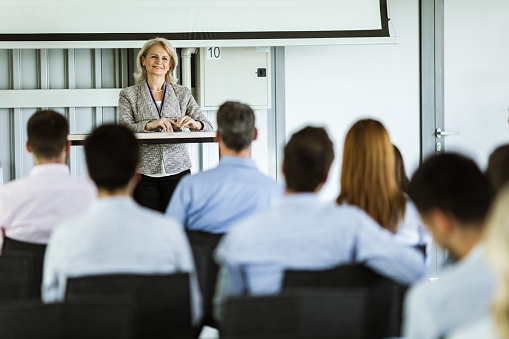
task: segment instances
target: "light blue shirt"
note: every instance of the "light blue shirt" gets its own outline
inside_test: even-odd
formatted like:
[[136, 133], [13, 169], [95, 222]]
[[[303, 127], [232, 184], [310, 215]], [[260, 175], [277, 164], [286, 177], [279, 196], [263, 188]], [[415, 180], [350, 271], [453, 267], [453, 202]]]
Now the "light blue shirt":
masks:
[[405, 301], [403, 332], [405, 339], [433, 339], [441, 337], [460, 327], [476, 321], [488, 313], [495, 286], [495, 276], [484, 260], [484, 248], [479, 244], [462, 260], [444, 270], [439, 279], [433, 282], [425, 280], [412, 287]]
[[216, 259], [221, 267], [215, 303], [220, 306], [225, 297], [245, 294], [256, 295], [268, 295], [280, 292], [284, 271], [288, 269], [301, 269], [318, 270], [354, 262], [362, 262], [381, 274], [403, 283], [410, 283], [425, 275], [425, 266], [423, 256], [412, 248], [404, 246], [395, 240], [391, 233], [383, 229], [364, 212], [355, 207], [347, 205], [323, 204], [313, 193], [300, 193], [285, 196], [278, 200], [271, 209], [247, 218], [231, 228], [229, 233], [223, 238], [216, 251]]
[[179, 183], [166, 210], [166, 214], [178, 220], [186, 229], [191, 230], [203, 231], [211, 233], [226, 233], [231, 225], [241, 219], [253, 213], [268, 209], [273, 198], [282, 195], [284, 188], [273, 180], [259, 172], [254, 161], [249, 158], [233, 156], [226, 156], [221, 158], [219, 164], [216, 168], [193, 175], [184, 177]]
[[144, 274], [162, 274], [178, 272], [190, 272], [190, 278], [192, 319], [194, 324], [198, 324], [202, 316], [202, 303], [191, 250], [186, 236], [181, 227], [176, 221], [138, 205], [130, 197], [110, 197], [97, 200], [85, 214], [59, 225], [53, 232], [49, 241], [45, 256], [42, 290], [42, 298], [44, 302], [64, 301], [67, 277], [121, 273]]

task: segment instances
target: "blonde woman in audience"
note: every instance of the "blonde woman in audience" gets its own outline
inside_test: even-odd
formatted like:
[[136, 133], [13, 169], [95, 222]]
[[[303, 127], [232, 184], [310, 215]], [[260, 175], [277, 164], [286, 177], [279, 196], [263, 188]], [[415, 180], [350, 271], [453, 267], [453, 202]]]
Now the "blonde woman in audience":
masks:
[[352, 126], [345, 138], [341, 176], [341, 192], [336, 201], [339, 205], [346, 204], [357, 206], [368, 214], [383, 228], [395, 234], [395, 238], [402, 243], [411, 246], [426, 243], [429, 238], [418, 213], [414, 206], [402, 191], [397, 181], [395, 171], [395, 152], [385, 127], [378, 121], [371, 119], [364, 119], [357, 122]]
[[497, 286], [494, 294], [491, 313], [479, 321], [463, 328], [450, 337], [452, 339], [462, 339], [479, 338], [488, 339], [495, 338], [500, 339], [509, 338], [509, 208], [509, 186], [506, 185], [500, 194], [495, 203], [488, 220], [486, 236], [485, 237], [487, 261], [494, 271], [497, 277]]

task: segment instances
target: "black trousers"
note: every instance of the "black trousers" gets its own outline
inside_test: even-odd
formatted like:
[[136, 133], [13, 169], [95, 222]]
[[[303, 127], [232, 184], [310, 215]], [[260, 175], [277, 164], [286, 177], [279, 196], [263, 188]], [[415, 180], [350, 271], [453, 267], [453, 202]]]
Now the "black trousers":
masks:
[[134, 191], [134, 199], [141, 205], [158, 211], [165, 212], [174, 191], [178, 183], [181, 179], [184, 176], [191, 173], [189, 169], [180, 173], [173, 175], [161, 177], [150, 177], [145, 175], [141, 175], [141, 179]]

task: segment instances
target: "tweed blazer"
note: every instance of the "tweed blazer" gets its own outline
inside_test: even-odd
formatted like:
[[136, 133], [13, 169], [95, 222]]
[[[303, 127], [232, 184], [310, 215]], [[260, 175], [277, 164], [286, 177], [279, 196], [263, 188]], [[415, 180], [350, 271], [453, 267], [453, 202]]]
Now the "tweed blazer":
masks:
[[[136, 133], [147, 132], [149, 133], [154, 132], [145, 130], [145, 126], [149, 122], [160, 118], [146, 82], [141, 83], [124, 89], [119, 93], [119, 123], [127, 127]], [[191, 161], [185, 144], [144, 144], [140, 146], [140, 158], [139, 173], [147, 175], [154, 175], [162, 173], [162, 166], [169, 175], [180, 173], [191, 168]], [[176, 118], [187, 115], [203, 124], [203, 130], [214, 130], [210, 122], [201, 111], [199, 106], [196, 102], [188, 88], [177, 84], [166, 83], [166, 88], [165, 99], [161, 111], [161, 117]]]

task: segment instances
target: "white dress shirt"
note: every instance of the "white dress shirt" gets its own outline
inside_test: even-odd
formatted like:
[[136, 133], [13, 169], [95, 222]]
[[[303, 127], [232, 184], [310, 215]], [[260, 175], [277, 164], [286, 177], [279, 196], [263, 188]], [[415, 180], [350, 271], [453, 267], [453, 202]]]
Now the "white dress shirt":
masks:
[[464, 259], [444, 270], [438, 280], [431, 282], [425, 279], [410, 289], [405, 302], [403, 332], [405, 339], [435, 339], [447, 335], [453, 330], [479, 319], [488, 313], [495, 286], [495, 276], [484, 260], [484, 248], [480, 245], [476, 245]]
[[458, 330], [454, 331], [451, 335], [447, 336], [447, 339], [500, 339], [496, 331], [496, 328], [493, 317], [489, 315], [487, 315], [480, 320], [473, 323], [465, 326]]
[[42, 296], [44, 303], [64, 300], [67, 278], [90, 275], [131, 273], [136, 274], [161, 274], [179, 272], [190, 272], [191, 305], [193, 323], [198, 324], [202, 315], [201, 297], [192, 254], [189, 243], [181, 225], [173, 219], [138, 205], [131, 198], [124, 196], [99, 198], [87, 212], [60, 225], [53, 232], [46, 251], [43, 277]]
[[409, 200], [407, 200], [405, 211], [405, 216], [399, 221], [398, 230], [394, 236], [397, 241], [403, 244], [411, 246], [420, 245], [426, 245], [429, 251], [429, 246], [431, 245], [432, 237], [429, 231], [424, 224], [419, 214], [417, 209], [413, 203]]
[[381, 274], [403, 283], [410, 283], [425, 275], [424, 259], [417, 250], [402, 245], [395, 241], [391, 233], [383, 229], [370, 217], [364, 212], [354, 206], [325, 204], [319, 201], [315, 194], [307, 193], [300, 193], [285, 196], [276, 201], [274, 206], [269, 210], [246, 218], [234, 225], [220, 243], [216, 252], [216, 258], [221, 267], [215, 301], [219, 308], [225, 297], [244, 294], [257, 295], [275, 294], [280, 291], [285, 270], [290, 269], [318, 270], [355, 262], [363, 263]]
[[84, 212], [96, 198], [96, 189], [91, 180], [70, 176], [68, 165], [53, 163], [51, 164], [37, 165], [31, 171], [29, 176], [21, 179], [10, 182], [0, 188], [0, 250], [3, 240], [2, 231], [8, 237], [16, 240], [41, 244], [46, 244], [54, 227], [61, 222], [71, 217]]

